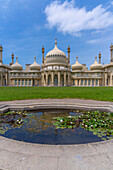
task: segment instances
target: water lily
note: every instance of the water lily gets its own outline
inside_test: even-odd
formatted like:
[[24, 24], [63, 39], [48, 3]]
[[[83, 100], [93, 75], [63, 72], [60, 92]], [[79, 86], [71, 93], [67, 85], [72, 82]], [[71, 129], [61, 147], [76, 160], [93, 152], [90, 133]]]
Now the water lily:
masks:
[[85, 129], [86, 128], [89, 126], [85, 125]]
[[60, 122], [62, 123], [63, 121], [61, 118]]
[[71, 116], [68, 117], [71, 118]]

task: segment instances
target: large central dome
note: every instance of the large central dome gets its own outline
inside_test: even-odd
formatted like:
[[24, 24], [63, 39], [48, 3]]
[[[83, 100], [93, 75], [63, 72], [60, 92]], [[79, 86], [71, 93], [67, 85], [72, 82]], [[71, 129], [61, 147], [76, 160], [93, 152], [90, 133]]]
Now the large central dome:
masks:
[[48, 65], [54, 65], [58, 64], [63, 65], [67, 65], [67, 60], [66, 56], [64, 52], [58, 49], [57, 45], [57, 41], [55, 38], [55, 45], [54, 49], [48, 52], [45, 59], [45, 64]]

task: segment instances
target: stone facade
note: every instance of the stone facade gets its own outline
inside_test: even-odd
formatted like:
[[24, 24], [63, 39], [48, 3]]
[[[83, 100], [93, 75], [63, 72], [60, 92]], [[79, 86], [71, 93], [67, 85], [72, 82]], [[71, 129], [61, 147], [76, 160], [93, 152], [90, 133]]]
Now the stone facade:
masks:
[[105, 65], [101, 65], [101, 53], [99, 53], [99, 62], [97, 62], [97, 57], [95, 57], [95, 63], [90, 66], [90, 70], [89, 71], [85, 64], [80, 64], [78, 61], [78, 57], [76, 57], [76, 62], [75, 64], [71, 66], [70, 63], [70, 48], [69, 46], [67, 50], [68, 54], [67, 58], [64, 52], [58, 49], [57, 44], [57, 40], [55, 40], [55, 45], [54, 49], [48, 52], [44, 58], [45, 49], [42, 46], [42, 65], [37, 64], [36, 60], [36, 56], [34, 63], [30, 65], [31, 64], [26, 64], [26, 67], [24, 71], [23, 67], [18, 63], [18, 59], [16, 56], [16, 63], [14, 63], [14, 55], [13, 53], [11, 57], [13, 62], [9, 64], [11, 65], [7, 65], [3, 64], [2, 57], [3, 48], [0, 45], [0, 86], [113, 86], [113, 45], [110, 46], [111, 55], [111, 59], [110, 63]]

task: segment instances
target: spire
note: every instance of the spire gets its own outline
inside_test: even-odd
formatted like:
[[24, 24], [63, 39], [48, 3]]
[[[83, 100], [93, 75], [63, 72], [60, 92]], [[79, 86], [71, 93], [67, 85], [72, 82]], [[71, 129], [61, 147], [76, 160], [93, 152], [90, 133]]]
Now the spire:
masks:
[[97, 56], [95, 56], [95, 61], [97, 61]]
[[34, 61], [36, 62], [36, 57], [34, 57]]

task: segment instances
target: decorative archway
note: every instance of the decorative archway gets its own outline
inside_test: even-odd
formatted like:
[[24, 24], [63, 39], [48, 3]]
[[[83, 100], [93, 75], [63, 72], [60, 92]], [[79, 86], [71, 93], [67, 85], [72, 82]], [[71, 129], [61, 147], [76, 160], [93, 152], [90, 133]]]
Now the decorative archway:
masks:
[[58, 86], [58, 76], [56, 74], [54, 77], [54, 86]]

